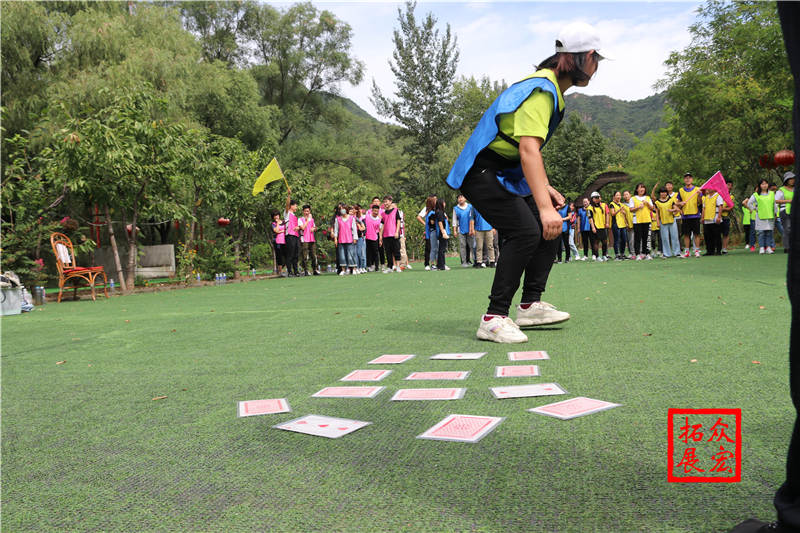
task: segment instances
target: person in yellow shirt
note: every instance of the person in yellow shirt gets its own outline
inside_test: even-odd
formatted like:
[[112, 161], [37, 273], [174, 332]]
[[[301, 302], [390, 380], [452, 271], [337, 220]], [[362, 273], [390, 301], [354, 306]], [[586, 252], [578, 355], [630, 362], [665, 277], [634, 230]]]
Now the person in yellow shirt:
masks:
[[634, 234], [634, 249], [636, 256], [636, 260], [653, 260], [648, 245], [648, 241], [650, 226], [652, 219], [651, 215], [653, 207], [649, 197], [646, 192], [646, 188], [643, 183], [638, 183], [635, 188], [636, 195], [630, 199], [629, 206], [633, 215]]
[[613, 238], [613, 243], [615, 255], [615, 260], [621, 260], [625, 258], [625, 252], [628, 241], [627, 230], [627, 214], [629, 211], [627, 205], [623, 204], [621, 192], [617, 191], [613, 196], [612, 201], [609, 205], [609, 212], [611, 219], [611, 223]]
[[681, 209], [682, 233], [684, 238], [685, 250], [682, 257], [688, 258], [690, 241], [693, 236], [694, 251], [695, 257], [700, 257], [700, 220], [701, 190], [693, 185], [693, 175], [689, 172], [684, 173], [684, 187], [680, 188], [677, 194], [676, 205]]
[[734, 195], [732, 191], [733, 185], [732, 181], [726, 179], [726, 186], [732, 202], [730, 209], [725, 202], [720, 209], [722, 223], [721, 227], [722, 241], [722, 248], [721, 253], [724, 255], [728, 253], [727, 246], [728, 248], [731, 221], [730, 214], [736, 204]]
[[674, 216], [681, 211], [675, 205], [675, 196], [670, 197], [667, 189], [663, 188], [658, 191], [659, 199], [655, 201], [656, 215], [660, 225], [660, 234], [664, 258], [679, 256], [680, 252], [680, 244], [677, 229], [677, 223]]
[[702, 213], [704, 234], [706, 245], [706, 256], [721, 255], [722, 244], [721, 235], [721, 207], [725, 205], [724, 201], [719, 193], [714, 190], [703, 190], [702, 205]]
[[591, 229], [592, 233], [591, 237], [593, 253], [593, 260], [597, 260], [602, 262], [608, 260], [607, 253], [608, 248], [607, 239], [607, 231], [610, 221], [609, 209], [606, 204], [602, 202], [600, 193], [595, 191], [590, 194], [591, 200], [589, 209]]

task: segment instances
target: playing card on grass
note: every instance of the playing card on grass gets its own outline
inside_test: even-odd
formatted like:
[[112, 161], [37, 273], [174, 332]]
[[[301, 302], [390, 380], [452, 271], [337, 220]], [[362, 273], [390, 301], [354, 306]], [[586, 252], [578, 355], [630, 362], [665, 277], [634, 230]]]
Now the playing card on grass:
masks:
[[565, 420], [582, 416], [613, 408], [622, 405], [609, 402], [583, 397], [578, 397], [550, 404], [535, 408], [528, 409], [528, 411], [554, 417]]
[[549, 354], [545, 351], [520, 351], [516, 352], [508, 352], [508, 356], [510, 361], [516, 361], [539, 360], [545, 360], [549, 359]]
[[511, 386], [489, 388], [493, 395], [498, 399], [555, 395], [561, 395], [567, 392], [556, 383], [545, 383], [541, 384], [535, 384]]
[[466, 388], [429, 388], [425, 389], [399, 389], [391, 399], [394, 401], [403, 400], [450, 400], [463, 398]]
[[315, 393], [312, 397], [325, 398], [373, 398], [385, 388], [373, 386], [357, 387], [327, 387]]
[[371, 424], [370, 422], [338, 418], [316, 415], [309, 415], [286, 422], [273, 426], [273, 428], [329, 438], [337, 438]]
[[403, 363], [415, 357], [415, 355], [406, 354], [402, 355], [396, 354], [387, 354], [379, 357], [368, 362], [367, 364], [398, 364]]
[[442, 353], [434, 355], [429, 359], [446, 360], [474, 360], [479, 359], [484, 356], [488, 352], [478, 352], [476, 353]]
[[537, 365], [516, 365], [514, 366], [497, 366], [495, 377], [534, 377], [539, 376], [539, 370]]
[[242, 417], [289, 412], [291, 411], [287, 400], [285, 399], [270, 399], [247, 401], [238, 402], [238, 416]]
[[429, 372], [414, 372], [405, 378], [405, 380], [465, 380], [469, 374], [469, 371], [431, 371]]
[[422, 439], [443, 440], [465, 442], [469, 442], [473, 443], [478, 441], [495, 428], [505, 418], [499, 417], [478, 416], [451, 414], [422, 434], [416, 437]]
[[391, 372], [391, 370], [355, 370], [346, 376], [340, 379], [340, 381], [379, 381], [388, 376]]

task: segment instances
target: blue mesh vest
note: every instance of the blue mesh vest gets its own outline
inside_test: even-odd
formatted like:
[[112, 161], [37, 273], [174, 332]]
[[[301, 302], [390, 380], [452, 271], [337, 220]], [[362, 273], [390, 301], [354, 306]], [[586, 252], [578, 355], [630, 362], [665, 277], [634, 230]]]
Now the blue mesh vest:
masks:
[[[552, 95], [554, 102], [554, 112], [549, 120], [547, 137], [542, 146], [550, 139], [563, 117], [563, 111], [558, 108], [558, 89], [549, 79], [541, 77], [529, 77], [512, 85], [502, 93], [498, 97], [483, 115], [454, 164], [445, 181], [452, 189], [459, 189], [466, 175], [473, 165], [478, 154], [498, 137], [499, 129], [498, 124], [500, 115], [516, 111], [529, 96], [536, 90], [546, 91]], [[520, 196], [529, 196], [531, 192], [523, 173], [520, 162], [515, 162], [512, 167], [498, 171], [497, 178], [506, 190]]]

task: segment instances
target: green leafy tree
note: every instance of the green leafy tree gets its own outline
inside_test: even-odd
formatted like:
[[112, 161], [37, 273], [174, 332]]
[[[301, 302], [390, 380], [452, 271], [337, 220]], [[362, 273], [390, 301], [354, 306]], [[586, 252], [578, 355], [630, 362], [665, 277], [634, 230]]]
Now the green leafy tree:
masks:
[[246, 55], [246, 14], [248, 10], [254, 8], [254, 4], [250, 2], [236, 1], [185, 1], [176, 3], [179, 7], [187, 29], [198, 35], [203, 49], [203, 54], [207, 61], [212, 62], [217, 60], [232, 66], [242, 63]]
[[300, 3], [282, 11], [266, 4], [254, 6], [247, 13], [247, 35], [256, 63], [251, 71], [260, 88], [263, 103], [277, 106], [282, 114], [280, 143], [284, 143], [292, 132], [314, 123], [324, 105], [323, 92], [337, 92], [339, 84], [344, 82], [356, 85], [362, 80], [364, 67], [362, 62], [353, 57], [351, 51], [352, 30], [349, 25], [340, 20], [328, 11], [320, 11], [310, 3]]
[[449, 23], [441, 35], [436, 26], [438, 20], [429, 12], [419, 24], [414, 14], [416, 3], [407, 2], [404, 10], [398, 9], [399, 28], [395, 29], [393, 35], [394, 50], [390, 66], [395, 78], [394, 98], [385, 95], [373, 79], [372, 100], [380, 115], [392, 119], [403, 127], [402, 134], [411, 138], [407, 150], [412, 159], [412, 173], [427, 173], [429, 166], [433, 164], [438, 147], [449, 139], [454, 130], [453, 109], [453, 92], [454, 78], [459, 56], [456, 39], [451, 33]]
[[599, 173], [614, 169], [621, 169], [623, 155], [621, 151], [613, 146], [599, 131], [596, 127], [589, 127], [581, 121], [577, 115], [570, 115], [564, 121], [543, 150], [546, 171], [551, 184], [565, 195], [573, 198], [582, 193]]
[[709, 176], [720, 168], [727, 177], [742, 182], [754, 182], [758, 171], [757, 159], [763, 153], [791, 146], [792, 80], [788, 66], [775, 4], [750, 1], [729, 3], [711, 0], [698, 9], [698, 21], [690, 27], [693, 42], [683, 50], [672, 53], [666, 63], [669, 70], [663, 84], [667, 89], [667, 99], [675, 113], [670, 122], [674, 143], [680, 142], [682, 151], [688, 156], [684, 166], [691, 169], [696, 176]]

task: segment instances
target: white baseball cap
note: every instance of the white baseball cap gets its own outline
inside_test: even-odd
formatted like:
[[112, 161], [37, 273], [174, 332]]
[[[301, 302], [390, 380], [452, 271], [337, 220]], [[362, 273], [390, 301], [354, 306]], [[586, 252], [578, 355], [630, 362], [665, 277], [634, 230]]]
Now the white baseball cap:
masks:
[[601, 59], [612, 59], [605, 53], [601, 52], [601, 44], [599, 35], [594, 27], [584, 22], [572, 22], [563, 27], [558, 35], [555, 48], [556, 52], [578, 53], [593, 50], [597, 52]]
[[590, 196], [591, 198], [598, 197], [598, 198], [601, 197], [600, 193], [596, 191], [593, 191]]

